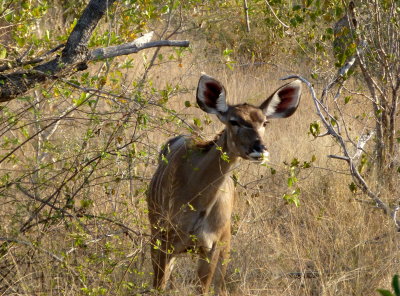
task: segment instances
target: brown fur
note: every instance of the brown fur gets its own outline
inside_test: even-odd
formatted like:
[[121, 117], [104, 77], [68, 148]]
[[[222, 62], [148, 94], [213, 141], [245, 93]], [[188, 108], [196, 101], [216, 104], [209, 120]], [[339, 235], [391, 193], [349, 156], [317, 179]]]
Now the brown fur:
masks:
[[208, 141], [194, 140], [194, 144], [197, 148], [203, 152], [208, 152], [211, 148], [215, 146], [216, 143], [224, 131], [223, 129], [222, 131], [217, 134], [214, 138], [213, 140]]

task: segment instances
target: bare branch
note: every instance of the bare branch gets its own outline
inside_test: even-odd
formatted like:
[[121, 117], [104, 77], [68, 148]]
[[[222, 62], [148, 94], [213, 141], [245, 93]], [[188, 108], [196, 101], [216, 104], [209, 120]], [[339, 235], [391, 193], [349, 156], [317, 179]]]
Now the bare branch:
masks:
[[327, 157], [335, 159], [343, 160], [347, 161], [351, 160], [347, 157], [335, 155], [327, 155]]
[[[112, 46], [105, 48], [95, 49], [90, 53], [89, 60], [99, 60], [109, 58], [136, 53], [144, 49], [155, 47], [171, 46], [182, 47], [189, 47], [189, 41], [168, 40], [164, 40], [142, 43], [137, 43], [137, 40], [141, 39], [142, 37], [132, 42], [124, 44], [117, 46]], [[147, 34], [152, 34], [152, 32]]]

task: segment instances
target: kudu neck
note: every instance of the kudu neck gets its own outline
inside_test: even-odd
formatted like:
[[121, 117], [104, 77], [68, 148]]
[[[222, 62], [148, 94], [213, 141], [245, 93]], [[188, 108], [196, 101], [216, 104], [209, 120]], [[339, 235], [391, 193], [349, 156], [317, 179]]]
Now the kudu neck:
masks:
[[231, 152], [230, 144], [228, 141], [228, 131], [225, 129], [215, 141], [215, 146], [212, 150], [214, 154], [215, 153], [218, 158], [218, 162], [221, 168], [226, 168], [224, 169], [229, 170], [239, 159], [239, 158], [232, 150]]

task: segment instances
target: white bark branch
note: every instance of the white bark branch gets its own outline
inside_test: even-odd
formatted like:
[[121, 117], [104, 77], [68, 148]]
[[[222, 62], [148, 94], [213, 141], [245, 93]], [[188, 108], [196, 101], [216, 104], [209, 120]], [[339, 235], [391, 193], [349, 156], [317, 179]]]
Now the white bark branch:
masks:
[[170, 46], [181, 47], [189, 47], [189, 41], [171, 40], [162, 40], [150, 42], [154, 34], [153, 32], [150, 32], [137, 39], [132, 42], [120, 45], [103, 48], [99, 48], [91, 51], [89, 55], [89, 60], [97, 60], [111, 58], [119, 56], [126, 55], [138, 52], [142, 50], [154, 47]]

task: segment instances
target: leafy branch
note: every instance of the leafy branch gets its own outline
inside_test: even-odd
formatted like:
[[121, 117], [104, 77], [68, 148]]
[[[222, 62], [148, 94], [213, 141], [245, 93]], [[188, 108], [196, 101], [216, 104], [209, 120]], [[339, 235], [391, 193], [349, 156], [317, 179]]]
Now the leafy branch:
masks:
[[[104, 1], [100, 0], [91, 0], [86, 7], [76, 25], [70, 35], [60, 55], [51, 60], [33, 67], [31, 70], [18, 70], [14, 72], [0, 75], [0, 102], [4, 102], [9, 101], [25, 93], [31, 89], [37, 84], [67, 76], [76, 71], [82, 71], [88, 69], [87, 62], [105, 59], [138, 52], [142, 50], [154, 47], [168, 46], [189, 47], [189, 41], [178, 41], [164, 40], [149, 42], [154, 34], [151, 32], [131, 42], [116, 46], [112, 46], [104, 48], [100, 48], [90, 51], [87, 46], [93, 31], [102, 17], [115, 1], [115, 0]], [[20, 66], [39, 63], [43, 61], [42, 57], [25, 63], [16, 61], [14, 64]], [[63, 46], [61, 45], [45, 54], [45, 56], [57, 50]], [[0, 67], [2, 71], [11, 67], [7, 65]]]

